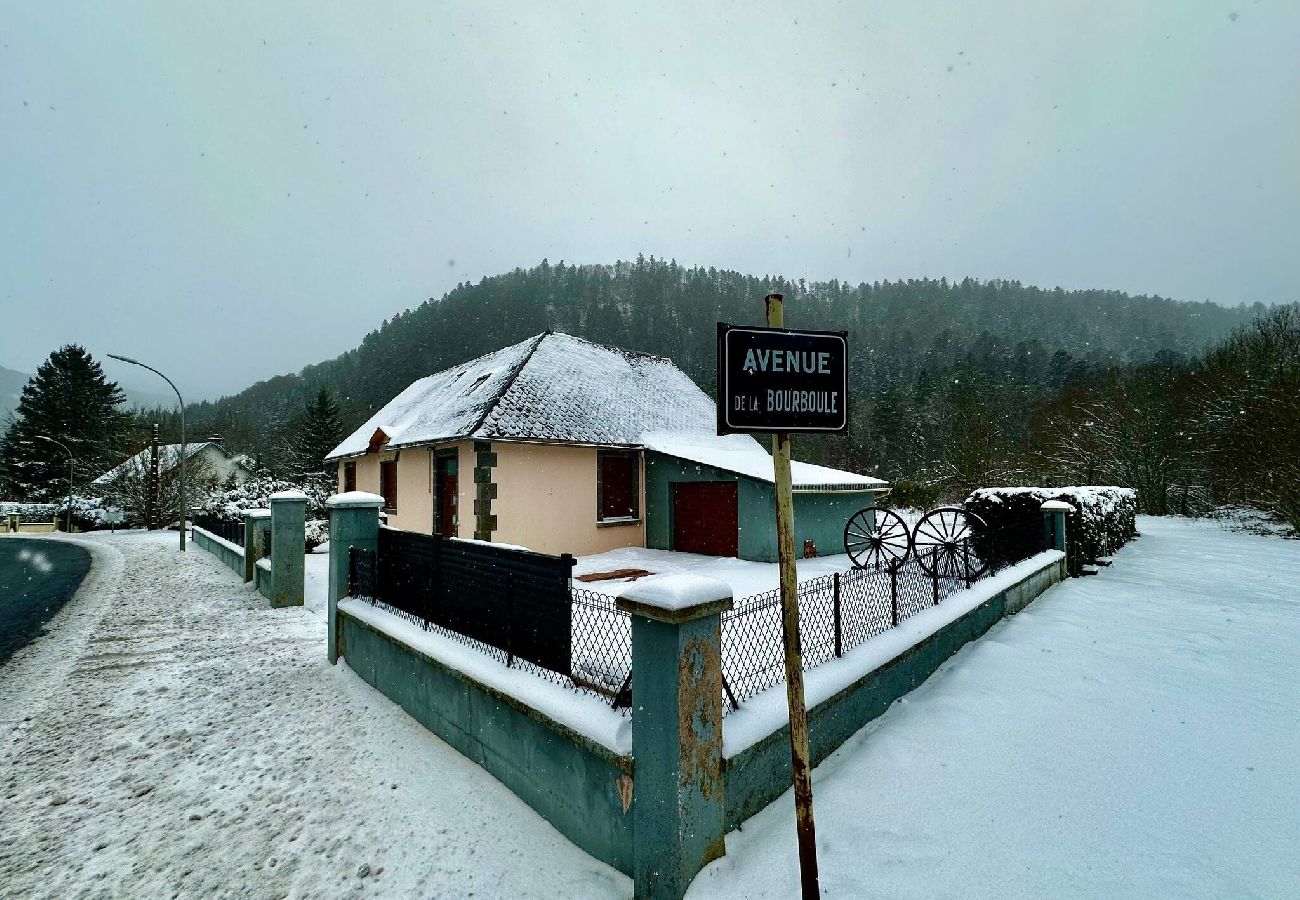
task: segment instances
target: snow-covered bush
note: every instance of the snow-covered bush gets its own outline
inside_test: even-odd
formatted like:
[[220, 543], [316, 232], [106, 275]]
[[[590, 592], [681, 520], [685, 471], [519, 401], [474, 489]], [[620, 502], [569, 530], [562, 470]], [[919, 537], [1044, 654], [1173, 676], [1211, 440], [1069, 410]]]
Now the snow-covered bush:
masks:
[[964, 509], [980, 518], [989, 531], [1041, 519], [1041, 504], [1048, 500], [1058, 500], [1070, 504], [1075, 510], [1066, 516], [1067, 553], [1072, 574], [1079, 574], [1083, 565], [1113, 554], [1136, 533], [1135, 519], [1137, 506], [1136, 492], [1131, 489], [1109, 486], [1051, 488], [1039, 487], [1010, 487], [977, 489], [963, 502]]
[[[74, 528], [85, 531], [115, 527], [136, 527], [143, 524], [143, 520], [135, 521], [133, 516], [114, 504], [109, 498], [74, 495], [72, 499], [72, 518]], [[68, 503], [66, 499], [57, 505], [57, 511], [60, 521], [67, 515]], [[108, 521], [114, 517], [113, 513], [120, 514], [121, 520], [114, 522]]]
[[300, 490], [308, 496], [306, 515], [308, 520], [327, 518], [325, 502], [334, 490], [334, 484], [323, 479], [288, 480], [267, 475], [260, 475], [236, 487], [212, 492], [195, 504], [201, 507], [205, 513], [230, 521], [242, 521], [245, 511], [256, 509], [270, 509], [270, 496], [284, 490]]
[[305, 539], [306, 551], [310, 553], [329, 540], [329, 523], [327, 519], [309, 519], [305, 524]]
[[11, 502], [0, 502], [0, 516], [19, 515], [21, 523], [47, 523], [51, 522], [58, 507], [58, 504]]
[[242, 522], [245, 512], [256, 509], [270, 509], [270, 497], [279, 491], [298, 490], [307, 495], [305, 534], [305, 551], [310, 552], [328, 540], [328, 514], [325, 502], [335, 489], [334, 482], [323, 479], [309, 479], [288, 480], [267, 475], [261, 475], [233, 488], [214, 491], [196, 503], [205, 513], [226, 521]]

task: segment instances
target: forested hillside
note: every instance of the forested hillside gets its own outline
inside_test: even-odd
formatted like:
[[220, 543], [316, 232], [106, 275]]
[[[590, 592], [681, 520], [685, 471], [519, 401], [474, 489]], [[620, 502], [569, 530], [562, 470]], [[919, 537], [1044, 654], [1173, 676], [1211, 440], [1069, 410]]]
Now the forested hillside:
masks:
[[1035, 408], [1066, 385], [1112, 366], [1160, 361], [1174, 365], [1205, 350], [1265, 308], [1231, 308], [1105, 291], [1069, 291], [1029, 287], [1013, 281], [927, 280], [850, 285], [835, 281], [806, 283], [640, 258], [611, 265], [542, 264], [463, 285], [385, 322], [354, 349], [334, 359], [253, 385], [240, 394], [193, 408], [197, 429], [222, 431], [232, 448], [251, 452], [274, 464], [278, 433], [289, 426], [319, 388], [328, 389], [338, 401], [347, 427], [353, 427], [415, 379], [552, 327], [607, 344], [669, 356], [708, 390], [713, 390], [715, 322], [761, 323], [765, 293], [785, 293], [787, 323], [791, 326], [850, 331], [853, 429], [848, 439], [800, 440], [800, 455], [900, 479], [961, 481], [1009, 448], [1026, 447], [1030, 417]]

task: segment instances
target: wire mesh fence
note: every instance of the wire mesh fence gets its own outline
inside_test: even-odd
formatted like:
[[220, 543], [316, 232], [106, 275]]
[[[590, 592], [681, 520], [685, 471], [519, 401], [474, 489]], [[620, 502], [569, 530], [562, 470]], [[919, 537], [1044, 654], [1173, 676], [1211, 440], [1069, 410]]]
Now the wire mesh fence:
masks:
[[[984, 578], [1044, 549], [1044, 535], [1041, 519], [971, 535], [947, 546], [926, 546], [899, 564], [870, 568], [856, 568], [798, 583], [799, 635], [805, 670], [835, 658]], [[728, 711], [736, 709], [743, 700], [785, 681], [781, 602], [778, 588], [741, 600], [722, 616], [722, 671]]]

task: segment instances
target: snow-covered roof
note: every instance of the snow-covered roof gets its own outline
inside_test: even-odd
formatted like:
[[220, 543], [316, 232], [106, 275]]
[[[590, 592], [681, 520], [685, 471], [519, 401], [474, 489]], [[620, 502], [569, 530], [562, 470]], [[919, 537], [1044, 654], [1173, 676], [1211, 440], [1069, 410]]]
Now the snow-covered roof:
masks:
[[[106, 485], [119, 475], [132, 470], [139, 466], [149, 464], [150, 450], [148, 447], [95, 479], [91, 484]], [[167, 471], [176, 466], [180, 458], [181, 444], [159, 444], [159, 471]], [[186, 459], [191, 459], [211, 445], [224, 454], [219, 444], [211, 441], [204, 441], [186, 444]], [[233, 460], [237, 465], [246, 466], [237, 458]]]
[[713, 430], [715, 419], [713, 402], [668, 359], [604, 346], [559, 332], [548, 332], [414, 382], [335, 448], [326, 459], [364, 454], [380, 430], [389, 449], [465, 439], [496, 440], [527, 440], [604, 445], [639, 446], [641, 433], [654, 429]]
[[[719, 436], [715, 434], [685, 434], [678, 432], [650, 432], [643, 435], [642, 445], [648, 450], [705, 465], [769, 483], [774, 482], [773, 458], [754, 437], [746, 434]], [[792, 488], [798, 492], [883, 490], [889, 483], [880, 479], [808, 463], [791, 461]]]
[[[363, 455], [375, 439], [387, 449], [463, 440], [538, 441], [647, 448], [769, 482], [773, 480], [771, 456], [749, 435], [717, 436], [715, 402], [669, 359], [605, 346], [559, 332], [548, 332], [416, 381], [384, 406], [329, 454], [328, 460]], [[795, 487], [807, 490], [866, 490], [886, 485], [879, 479], [797, 462], [791, 467]]]

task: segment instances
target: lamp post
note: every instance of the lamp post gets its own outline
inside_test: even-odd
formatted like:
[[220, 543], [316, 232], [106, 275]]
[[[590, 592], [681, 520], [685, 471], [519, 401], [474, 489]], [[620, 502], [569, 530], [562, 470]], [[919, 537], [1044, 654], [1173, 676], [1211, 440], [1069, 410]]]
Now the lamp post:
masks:
[[173, 382], [165, 375], [153, 367], [134, 359], [110, 353], [108, 357], [113, 359], [145, 368], [163, 378], [171, 387], [176, 394], [180, 405], [181, 429], [180, 474], [180, 495], [179, 499], [180, 515], [180, 551], [186, 551], [186, 519], [188, 512], [186, 490], [187, 444], [185, 430], [185, 407], [183, 398]]
[[75, 458], [72, 452], [65, 444], [51, 437], [44, 435], [38, 434], [33, 437], [56, 444], [68, 454], [68, 463], [69, 467], [68, 484], [67, 520], [66, 529], [67, 533], [72, 534], [72, 508], [73, 486], [73, 467]]

